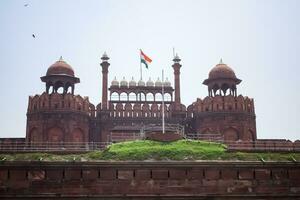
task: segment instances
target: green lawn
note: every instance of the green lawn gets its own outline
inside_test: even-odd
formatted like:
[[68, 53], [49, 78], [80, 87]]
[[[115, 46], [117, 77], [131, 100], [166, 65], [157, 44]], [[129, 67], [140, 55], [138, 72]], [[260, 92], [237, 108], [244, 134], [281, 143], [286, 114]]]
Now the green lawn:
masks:
[[181, 140], [174, 142], [159, 142], [147, 140], [140, 140], [136, 141], [125, 142], [113, 144], [103, 151], [97, 151], [81, 154], [76, 154], [60, 155], [44, 153], [29, 153], [7, 154], [0, 154], [0, 162], [12, 160], [30, 160], [53, 161], [85, 161], [108, 160], [227, 160], [256, 161], [260, 160], [271, 161], [294, 161], [292, 160], [300, 161], [300, 153], [254, 153], [232, 152], [227, 152], [225, 145], [217, 143], [193, 140]]

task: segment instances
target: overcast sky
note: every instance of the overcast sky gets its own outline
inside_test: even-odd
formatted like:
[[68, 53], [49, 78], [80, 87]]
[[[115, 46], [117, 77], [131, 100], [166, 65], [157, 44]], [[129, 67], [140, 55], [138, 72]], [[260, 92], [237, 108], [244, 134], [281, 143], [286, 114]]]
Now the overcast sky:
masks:
[[105, 50], [110, 57], [109, 82], [116, 76], [120, 80], [124, 75], [128, 80], [132, 76], [139, 80], [139, 48], [154, 60], [147, 70], [143, 70], [145, 79], [156, 79], [164, 68], [166, 77], [173, 81], [172, 61], [173, 47], [182, 59], [181, 78], [181, 98], [186, 107], [198, 98], [207, 97], [207, 88], [201, 82], [206, 79], [211, 68], [219, 62], [220, 58], [234, 70], [238, 78], [244, 80], [238, 87], [238, 93], [254, 98], [257, 118], [257, 138], [284, 138], [292, 140], [300, 139], [300, 124], [299, 120], [300, 102], [300, 57], [300, 1], [241, 0], [231, 1], [172, 0], [168, 1], [156, 0], [111, 0], [107, 1], [93, 0], [0, 0], [0, 7], [0, 84], [1, 88], [0, 137], [25, 137], [26, 125], [26, 112], [29, 95], [41, 94], [46, 88], [39, 78], [46, 74], [47, 68], [62, 56], [74, 68], [76, 76], [81, 79], [81, 83], [76, 86], [75, 93], [87, 96], [94, 105], [101, 101], [101, 79], [100, 58]]

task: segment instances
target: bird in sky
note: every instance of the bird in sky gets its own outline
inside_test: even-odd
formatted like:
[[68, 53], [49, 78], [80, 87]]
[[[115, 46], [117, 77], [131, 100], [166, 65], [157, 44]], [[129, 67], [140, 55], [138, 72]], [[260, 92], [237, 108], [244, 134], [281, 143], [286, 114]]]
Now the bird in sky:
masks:
[[32, 37], [35, 38], [36, 38], [35, 34], [32, 34]]
[[26, 7], [30, 4], [24, 4], [24, 7]]

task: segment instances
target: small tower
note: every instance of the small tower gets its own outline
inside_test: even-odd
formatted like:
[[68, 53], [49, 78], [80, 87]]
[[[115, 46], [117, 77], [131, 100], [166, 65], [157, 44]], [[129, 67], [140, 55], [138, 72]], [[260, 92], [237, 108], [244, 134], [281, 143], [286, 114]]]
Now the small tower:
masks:
[[74, 72], [74, 71], [70, 65], [63, 60], [62, 56], [61, 55], [60, 59], [50, 66], [47, 71], [46, 76], [41, 77], [41, 81], [46, 83], [46, 92], [48, 95], [52, 86], [52, 93], [58, 93], [59, 88], [63, 87], [63, 92], [61, 93], [65, 94], [67, 93], [69, 88], [71, 87], [71, 93], [74, 94], [74, 92], [75, 84], [80, 82], [80, 78], [75, 77]]
[[102, 110], [107, 110], [108, 108], [108, 94], [107, 96], [108, 88], [108, 69], [110, 65], [109, 61], [108, 63], [109, 58], [106, 53], [105, 51], [103, 55], [101, 58], [102, 62], [100, 64], [102, 68]]
[[242, 80], [238, 79], [235, 74], [233, 70], [227, 65], [223, 63], [222, 59], [221, 59], [219, 64], [218, 64], [209, 72], [209, 76], [208, 79], [204, 80], [203, 84], [208, 86], [208, 90], [209, 94], [210, 97], [218, 95], [222, 96], [226, 96], [227, 95], [227, 91], [229, 91], [228, 95], [237, 96], [237, 87], [236, 87]]
[[177, 54], [176, 55], [173, 60], [174, 64], [172, 66], [174, 70], [174, 76], [175, 92], [175, 110], [180, 110], [181, 105], [180, 90], [180, 69], [182, 65], [180, 63], [181, 60]]
[[233, 70], [225, 64], [221, 60], [219, 64], [212, 68], [206, 80], [204, 80], [203, 84], [208, 86], [208, 91], [209, 95], [203, 99], [198, 98], [194, 103], [188, 106], [187, 113], [189, 120], [190, 128], [192, 132], [197, 132], [203, 139], [224, 140], [224, 142], [241, 141], [252, 141], [256, 140], [256, 126], [254, 104], [253, 99], [246, 96], [238, 95], [237, 97], [237, 90], [236, 86], [242, 81], [237, 78]]

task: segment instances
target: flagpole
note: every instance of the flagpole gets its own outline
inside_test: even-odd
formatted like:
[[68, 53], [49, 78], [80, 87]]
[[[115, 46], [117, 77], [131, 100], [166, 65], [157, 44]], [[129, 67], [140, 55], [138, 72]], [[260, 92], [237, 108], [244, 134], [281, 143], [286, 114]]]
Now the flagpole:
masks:
[[141, 48], [140, 50], [140, 80], [142, 80], [142, 68], [141, 55]]
[[164, 135], [165, 133], [165, 118], [164, 120], [165, 114], [164, 116], [165, 112], [164, 114], [165, 111], [164, 108], [165, 110], [164, 101], [164, 70], [162, 70], [162, 130]]

